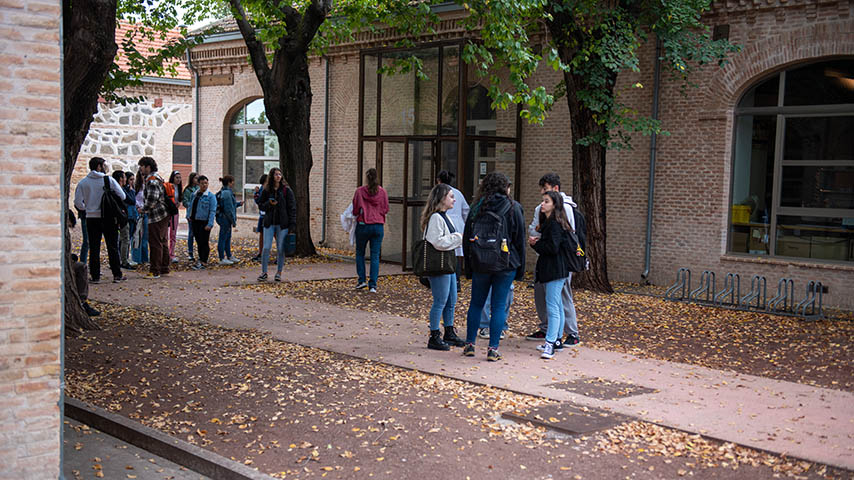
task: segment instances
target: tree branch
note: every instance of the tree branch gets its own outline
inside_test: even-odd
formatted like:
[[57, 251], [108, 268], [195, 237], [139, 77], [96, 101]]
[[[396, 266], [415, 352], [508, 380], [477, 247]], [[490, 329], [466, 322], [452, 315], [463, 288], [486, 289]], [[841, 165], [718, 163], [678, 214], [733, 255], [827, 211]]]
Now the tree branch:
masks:
[[270, 69], [267, 61], [265, 48], [262, 42], [258, 41], [255, 35], [255, 30], [248, 20], [244, 9], [240, 0], [229, 0], [229, 3], [236, 14], [234, 17], [247, 46], [252, 61], [252, 65], [261, 84], [263, 89], [267, 88], [270, 77]]
[[311, 42], [314, 38], [319, 28], [326, 19], [332, 7], [333, 0], [312, 0], [308, 6], [302, 18], [302, 22], [300, 28], [300, 48], [307, 50]]

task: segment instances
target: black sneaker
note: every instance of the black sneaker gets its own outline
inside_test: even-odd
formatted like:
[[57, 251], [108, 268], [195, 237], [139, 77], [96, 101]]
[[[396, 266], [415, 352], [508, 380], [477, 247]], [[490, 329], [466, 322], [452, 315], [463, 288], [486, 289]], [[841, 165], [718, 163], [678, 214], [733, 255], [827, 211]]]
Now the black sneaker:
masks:
[[563, 349], [565, 345], [564, 345], [563, 341], [559, 338], [554, 342], [553, 346], [555, 351], [558, 351]]
[[442, 351], [446, 351], [450, 350], [450, 346], [442, 340], [440, 330], [436, 329], [431, 331], [427, 346], [428, 349], [438, 350]]
[[580, 343], [580, 339], [578, 335], [573, 335], [569, 334], [571, 335], [567, 335], [566, 339], [562, 342], [562, 346], [575, 346], [579, 344]]
[[458, 337], [453, 326], [445, 326], [443, 341], [448, 344], [452, 346], [460, 347], [465, 346], [465, 341]]
[[497, 349], [492, 348], [488, 348], [487, 355], [487, 361], [493, 362], [501, 360], [501, 356]]
[[545, 332], [541, 330], [538, 330], [533, 333], [525, 337], [527, 339], [525, 340], [534, 341], [544, 341], [546, 337], [546, 332]]
[[127, 279], [126, 277], [122, 275], [123, 276], [114, 277], [113, 282], [114, 283], [119, 283], [123, 282]]
[[353, 288], [356, 289], [363, 289], [368, 287], [368, 286], [367, 282], [360, 282]]
[[462, 354], [465, 356], [471, 357], [475, 356], [475, 349], [474, 344], [469, 343], [465, 345]]
[[263, 273], [256, 279], [260, 282], [262, 282], [267, 281], [268, 277], [269, 276], [265, 273]]

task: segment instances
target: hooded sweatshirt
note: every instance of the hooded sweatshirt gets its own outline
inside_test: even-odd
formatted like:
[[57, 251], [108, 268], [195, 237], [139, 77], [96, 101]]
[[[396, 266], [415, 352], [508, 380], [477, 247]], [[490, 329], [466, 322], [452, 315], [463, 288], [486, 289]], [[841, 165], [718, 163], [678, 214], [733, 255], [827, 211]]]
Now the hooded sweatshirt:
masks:
[[[572, 197], [562, 192], [559, 192], [563, 199], [564, 207], [570, 226], [575, 230], [575, 223], [574, 219], [573, 208], [577, 208], [577, 204], [573, 201]], [[538, 204], [534, 211], [533, 221], [528, 228], [528, 234], [532, 237], [539, 237], [541, 233], [536, 230], [539, 225], [540, 209], [540, 205]]]
[[125, 200], [125, 192], [115, 179], [103, 173], [92, 170], [78, 184], [75, 191], [74, 205], [80, 211], [86, 210], [86, 218], [101, 218], [101, 205], [104, 192], [104, 177], [109, 178], [109, 183], [112, 191], [116, 193], [121, 200]]
[[356, 191], [352, 200], [354, 214], [356, 214], [358, 222], [366, 224], [384, 224], [386, 215], [389, 210], [388, 196], [385, 190], [380, 186], [377, 187], [377, 192], [371, 196], [367, 186], [361, 186]]

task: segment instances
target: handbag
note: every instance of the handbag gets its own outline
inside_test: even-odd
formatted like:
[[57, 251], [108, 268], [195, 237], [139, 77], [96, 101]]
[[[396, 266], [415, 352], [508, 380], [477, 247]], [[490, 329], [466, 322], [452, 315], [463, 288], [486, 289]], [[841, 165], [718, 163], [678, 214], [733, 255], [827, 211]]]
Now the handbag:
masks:
[[[430, 242], [426, 241], [426, 229], [421, 239], [415, 242], [412, 254], [412, 262], [414, 274], [420, 277], [442, 275], [455, 273], [456, 257], [454, 250], [444, 251], [437, 250]], [[448, 222], [447, 218], [443, 216], [446, 222]]]
[[105, 175], [104, 178], [104, 193], [101, 200], [101, 204], [102, 218], [107, 221], [111, 222], [117, 228], [121, 228], [128, 224], [128, 214], [127, 209], [122, 199], [112, 190], [110, 182], [110, 177]]

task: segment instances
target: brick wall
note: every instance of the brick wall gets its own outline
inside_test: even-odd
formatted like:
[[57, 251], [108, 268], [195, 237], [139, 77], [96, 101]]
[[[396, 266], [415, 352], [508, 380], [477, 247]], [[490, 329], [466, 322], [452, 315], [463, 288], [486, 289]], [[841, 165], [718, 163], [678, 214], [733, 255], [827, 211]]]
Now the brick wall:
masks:
[[0, 114], [0, 201], [11, 207], [0, 210], [0, 241], [4, 246], [0, 259], [0, 346], [0, 479], [46, 479], [59, 477], [61, 422], [59, 408], [61, 329], [60, 307], [61, 271], [60, 181], [61, 151], [60, 116], [60, 2], [48, 0], [0, 1], [0, 101], [4, 106]]

